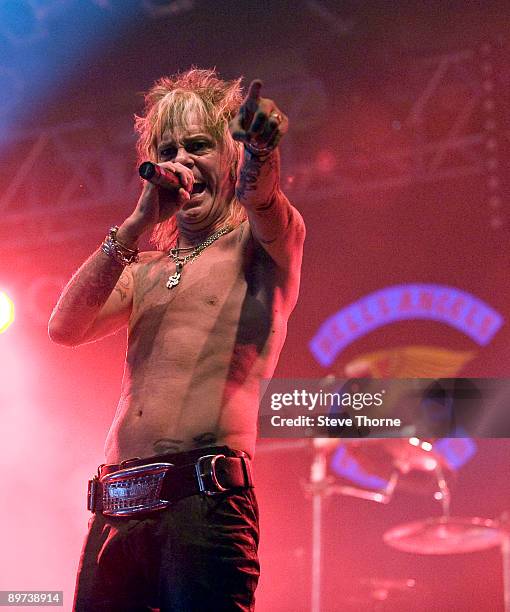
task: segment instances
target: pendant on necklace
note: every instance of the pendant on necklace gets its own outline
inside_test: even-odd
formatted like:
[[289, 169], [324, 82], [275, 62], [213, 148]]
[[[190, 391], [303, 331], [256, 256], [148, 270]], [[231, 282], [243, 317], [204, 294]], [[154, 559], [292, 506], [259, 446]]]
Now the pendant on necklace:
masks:
[[181, 276], [181, 272], [183, 265], [182, 263], [178, 262], [176, 264], [176, 270], [174, 274], [170, 276], [169, 277], [166, 286], [169, 289], [171, 289], [179, 284]]

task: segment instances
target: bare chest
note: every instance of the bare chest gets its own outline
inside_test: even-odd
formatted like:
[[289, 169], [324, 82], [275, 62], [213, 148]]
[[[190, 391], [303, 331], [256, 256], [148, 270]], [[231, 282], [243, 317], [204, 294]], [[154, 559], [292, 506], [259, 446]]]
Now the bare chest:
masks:
[[269, 335], [275, 309], [276, 271], [273, 262], [265, 252], [250, 241], [225, 240], [224, 244], [212, 245], [193, 261], [186, 263], [180, 271], [180, 278], [176, 276], [176, 263], [165, 254], [160, 254], [139, 267], [136, 274], [132, 316], [130, 322], [130, 335], [132, 340], [147, 336], [157, 343], [171, 336], [178, 345], [187, 339], [209, 336], [217, 336], [240, 343], [254, 343], [261, 347]]

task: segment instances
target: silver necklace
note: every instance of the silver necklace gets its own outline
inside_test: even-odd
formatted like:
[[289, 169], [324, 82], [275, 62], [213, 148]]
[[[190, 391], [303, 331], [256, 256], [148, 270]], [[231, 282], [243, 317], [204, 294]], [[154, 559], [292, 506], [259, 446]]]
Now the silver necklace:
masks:
[[[191, 251], [195, 249], [195, 247], [179, 247], [177, 246], [172, 249], [172, 250], [176, 252], [187, 251]], [[177, 244], [178, 246], [178, 242], [177, 240]]]
[[[230, 226], [226, 226], [208, 237], [204, 242], [193, 248], [175, 248], [170, 249], [168, 256], [173, 260], [176, 266], [176, 272], [169, 277], [166, 286], [168, 289], [172, 289], [179, 284], [181, 278], [182, 270], [185, 264], [189, 262], [193, 262], [202, 252], [204, 250], [222, 236], [230, 232], [233, 228]], [[192, 252], [184, 257], [179, 257], [179, 251], [190, 250], [193, 249]]]

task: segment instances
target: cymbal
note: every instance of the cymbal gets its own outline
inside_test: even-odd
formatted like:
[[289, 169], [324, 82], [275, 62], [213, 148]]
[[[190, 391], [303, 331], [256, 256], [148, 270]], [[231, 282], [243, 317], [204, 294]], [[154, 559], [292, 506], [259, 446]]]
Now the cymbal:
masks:
[[449, 467], [445, 459], [434, 448], [433, 443], [416, 438], [407, 438], [405, 439], [387, 439], [381, 440], [381, 445], [391, 458], [394, 466], [398, 468], [401, 473], [407, 473], [414, 470], [427, 472], [435, 470], [438, 465], [447, 470]]
[[341, 440], [340, 443], [345, 446], [349, 454], [354, 457], [364, 458], [368, 463], [372, 458], [374, 463], [379, 466], [383, 463], [396, 468], [403, 474], [413, 471], [432, 472], [439, 466], [444, 470], [451, 469], [447, 461], [434, 447], [434, 440], [425, 440], [414, 437], [409, 438], [366, 439]]
[[464, 553], [484, 550], [500, 545], [505, 532], [496, 521], [477, 517], [472, 518], [458, 517], [440, 517], [399, 525], [389, 530], [382, 536], [385, 543], [399, 550], [418, 554], [435, 555]]
[[[440, 468], [449, 483], [454, 479], [455, 475], [438, 452], [434, 448], [434, 442], [423, 441], [416, 438], [380, 439], [341, 442], [344, 449], [343, 453], [337, 461], [337, 469], [344, 479], [358, 482], [349, 476], [349, 463], [352, 459], [360, 472], [374, 476], [388, 482], [396, 470], [400, 475], [397, 487], [399, 491], [422, 496], [432, 496], [438, 491], [438, 474], [436, 469]], [[340, 470], [346, 465], [344, 473]]]

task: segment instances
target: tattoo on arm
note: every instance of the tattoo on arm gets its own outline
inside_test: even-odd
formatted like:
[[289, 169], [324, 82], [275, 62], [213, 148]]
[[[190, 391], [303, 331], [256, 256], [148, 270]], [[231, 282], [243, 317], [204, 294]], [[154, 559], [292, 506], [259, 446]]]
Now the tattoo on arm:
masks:
[[94, 308], [103, 304], [109, 296], [119, 277], [120, 270], [109, 266], [109, 268], [103, 269], [95, 264], [94, 257], [89, 259], [72, 278], [66, 287], [58, 303], [57, 308], [63, 310], [80, 308], [84, 306]]
[[236, 187], [236, 195], [240, 202], [247, 209], [251, 231], [253, 236], [279, 265], [288, 268], [291, 261], [296, 261], [302, 251], [302, 245], [304, 238], [303, 224], [300, 216], [295, 210], [279, 187], [279, 180], [280, 158], [278, 149], [274, 149], [269, 156], [261, 160], [247, 152], [244, 157]]
[[127, 298], [130, 279], [129, 274], [122, 266], [110, 258], [98, 249], [80, 268], [73, 276], [63, 291], [53, 312], [50, 325], [56, 325], [64, 334], [79, 338], [88, 328], [112, 292], [122, 272], [124, 275], [119, 287], [122, 301]]
[[124, 270], [116, 285], [115, 290], [118, 294], [122, 302], [128, 297], [128, 291], [131, 282], [131, 278], [128, 272]]
[[236, 196], [241, 201], [246, 200], [249, 196], [251, 192], [257, 192], [257, 199], [266, 202], [271, 199], [274, 192], [278, 186], [279, 174], [279, 159], [274, 151], [267, 159], [261, 159], [254, 156], [247, 152], [245, 156], [240, 172], [238, 183], [236, 187]]

